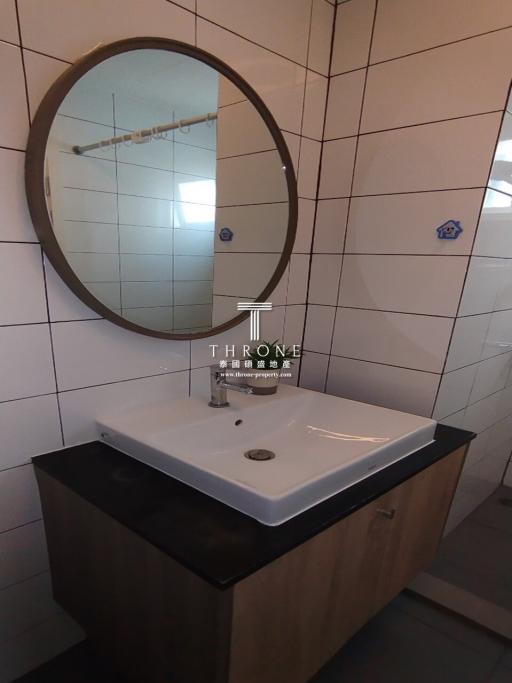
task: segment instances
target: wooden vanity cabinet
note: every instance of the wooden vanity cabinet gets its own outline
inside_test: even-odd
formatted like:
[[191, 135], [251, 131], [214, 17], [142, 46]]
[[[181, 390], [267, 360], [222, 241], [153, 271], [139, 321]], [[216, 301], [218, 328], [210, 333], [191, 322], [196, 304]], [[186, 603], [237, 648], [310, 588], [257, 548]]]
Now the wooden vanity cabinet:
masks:
[[38, 471], [56, 600], [80, 623], [102, 651], [113, 659], [118, 670], [131, 680], [147, 683], [305, 683], [330, 659], [345, 642], [414, 578], [435, 556], [464, 459], [465, 445], [226, 590], [217, 589], [43, 472]]

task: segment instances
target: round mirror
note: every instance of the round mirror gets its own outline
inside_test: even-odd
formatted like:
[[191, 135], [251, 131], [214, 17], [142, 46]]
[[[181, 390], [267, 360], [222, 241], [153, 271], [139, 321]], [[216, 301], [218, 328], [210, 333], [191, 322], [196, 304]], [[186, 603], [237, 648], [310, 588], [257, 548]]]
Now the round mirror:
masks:
[[27, 195], [34, 226], [47, 255], [64, 281], [89, 307], [111, 321], [140, 333], [165, 338], [195, 338], [213, 335], [236, 324], [249, 314], [237, 303], [267, 300], [283, 273], [292, 250], [297, 218], [297, 193], [292, 163], [284, 139], [269, 111], [254, 90], [224, 63], [193, 47], [165, 39], [145, 38], [126, 40], [98, 48], [68, 69], [46, 94], [34, 120], [28, 143], [26, 173]]

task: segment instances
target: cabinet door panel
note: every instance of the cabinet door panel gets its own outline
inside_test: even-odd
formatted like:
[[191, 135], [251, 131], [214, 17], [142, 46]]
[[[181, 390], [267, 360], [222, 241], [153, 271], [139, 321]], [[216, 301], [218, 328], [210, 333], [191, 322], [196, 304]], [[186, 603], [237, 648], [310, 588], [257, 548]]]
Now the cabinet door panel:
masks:
[[446, 458], [416, 475], [396, 489], [399, 495], [396, 505], [396, 514], [390, 522], [391, 532], [382, 565], [378, 592], [375, 607], [375, 612], [386, 604], [424, 568], [434, 559], [451, 503], [465, 455], [466, 446]]
[[[408, 583], [431, 559], [435, 553], [451, 500], [464, 454], [462, 449], [430, 467], [237, 584], [234, 592], [229, 683], [306, 683], [341, 646]], [[385, 514], [394, 510], [391, 518]]]

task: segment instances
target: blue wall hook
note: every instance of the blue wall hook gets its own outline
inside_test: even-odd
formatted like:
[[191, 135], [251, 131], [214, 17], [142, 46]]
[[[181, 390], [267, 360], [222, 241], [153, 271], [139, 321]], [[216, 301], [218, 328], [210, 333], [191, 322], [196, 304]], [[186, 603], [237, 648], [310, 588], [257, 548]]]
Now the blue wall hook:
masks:
[[452, 219], [439, 226], [436, 230], [438, 238], [446, 240], [453, 239], [457, 239], [458, 237], [463, 231], [459, 221], [458, 221]]
[[219, 232], [219, 237], [221, 241], [232, 241], [234, 234], [229, 228], [225, 227], [223, 227]]

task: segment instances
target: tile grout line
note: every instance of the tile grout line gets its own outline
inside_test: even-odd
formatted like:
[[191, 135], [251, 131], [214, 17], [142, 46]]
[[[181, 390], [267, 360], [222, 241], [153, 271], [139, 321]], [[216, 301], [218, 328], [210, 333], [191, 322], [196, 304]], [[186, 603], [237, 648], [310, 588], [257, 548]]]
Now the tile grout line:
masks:
[[327, 363], [324, 386], [324, 392], [326, 392], [329, 380], [330, 367], [335, 335], [338, 307], [340, 300], [342, 284], [342, 275], [345, 258], [345, 253], [349, 228], [350, 213], [353, 195], [357, 163], [361, 127], [362, 123], [365, 104], [365, 99], [369, 69], [368, 65], [370, 58], [373, 43], [377, 13], [380, 0], [376, 0], [374, 10], [366, 66], [361, 101], [358, 124], [358, 131], [355, 137], [355, 143], [350, 190], [348, 201], [344, 235], [343, 240], [342, 251], [336, 298], [337, 305], [335, 309], [329, 349], [330, 349], [329, 357]]
[[[60, 402], [58, 392], [58, 384], [54, 344], [53, 336], [50, 318], [50, 308], [48, 295], [47, 274], [43, 248], [39, 245], [44, 291], [48, 329], [55, 387], [55, 393], [58, 411], [60, 432], [62, 445], [64, 445], [64, 434]], [[20, 43], [19, 47], [21, 56], [28, 120], [28, 126], [30, 130], [32, 124], [30, 103], [27, 74], [23, 50], [23, 42], [18, 4], [18, 0], [15, 0], [15, 7]]]
[[[305, 302], [305, 312], [302, 333], [302, 349], [303, 347], [306, 334], [309, 305], [309, 296], [316, 229], [319, 196], [323, 159], [324, 138], [329, 100], [330, 88], [330, 78], [329, 76], [332, 63], [334, 47], [336, 20], [338, 7], [337, 2], [334, 6], [331, 27], [331, 34], [326, 94], [324, 112], [322, 126], [322, 140], [320, 143], [320, 151], [318, 163], [313, 218], [310, 253], [307, 278]], [[297, 377], [297, 386], [300, 386], [302, 375], [302, 370], [303, 356], [301, 355]]]

